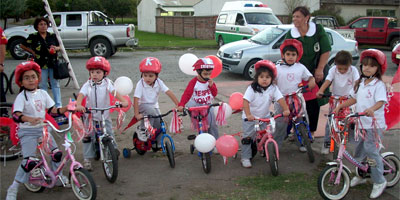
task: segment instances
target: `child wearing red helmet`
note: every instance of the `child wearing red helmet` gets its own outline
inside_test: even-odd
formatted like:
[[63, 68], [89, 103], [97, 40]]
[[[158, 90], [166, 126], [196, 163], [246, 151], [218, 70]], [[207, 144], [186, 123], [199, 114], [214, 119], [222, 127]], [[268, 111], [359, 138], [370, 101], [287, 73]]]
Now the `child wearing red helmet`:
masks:
[[[380, 196], [386, 187], [387, 182], [383, 175], [383, 167], [382, 158], [379, 152], [381, 144], [378, 138], [382, 137], [383, 130], [386, 129], [386, 126], [384, 114], [384, 106], [387, 102], [386, 89], [384, 82], [382, 80], [382, 76], [385, 72], [387, 68], [387, 61], [384, 53], [375, 49], [367, 49], [361, 53], [360, 60], [361, 75], [350, 94], [350, 99], [336, 107], [333, 112], [336, 113], [342, 108], [356, 104], [356, 112], [365, 112], [366, 116], [363, 116], [357, 121], [360, 128], [360, 132], [365, 134], [363, 138], [356, 145], [355, 158], [360, 161], [364, 160], [366, 158], [374, 164], [371, 167], [371, 179], [374, 183], [370, 198], [376, 198]], [[366, 183], [367, 180], [356, 175], [351, 181], [350, 187], [353, 187], [360, 184]], [[377, 120], [375, 122], [372, 117], [373, 117]]]
[[[254, 129], [255, 122], [254, 121], [255, 118], [265, 118], [269, 117], [269, 108], [272, 101], [277, 101], [283, 109], [283, 116], [289, 116], [290, 112], [282, 95], [277, 86], [273, 82], [277, 75], [277, 72], [275, 64], [268, 60], [260, 60], [255, 65], [255, 77], [251, 85], [247, 89], [243, 97], [243, 111], [242, 115], [243, 135], [241, 151], [241, 162], [243, 167], [250, 168], [252, 165], [250, 161], [252, 154], [251, 144], [255, 139], [256, 133]], [[275, 132], [273, 134], [274, 138], [280, 146], [285, 136], [286, 135]], [[265, 124], [263, 124], [261, 128], [265, 129]], [[245, 117], [249, 121], [244, 121]]]
[[[153, 57], [147, 57], [141, 61], [139, 65], [139, 69], [141, 73], [141, 78], [138, 82], [135, 89], [134, 98], [134, 108], [135, 118], [138, 120], [142, 119], [144, 115], [159, 115], [161, 114], [159, 109], [158, 98], [161, 92], [165, 93], [173, 102], [177, 107], [178, 101], [174, 94], [165, 84], [158, 76], [162, 69], [162, 65], [158, 59]], [[137, 127], [138, 138], [143, 142], [148, 141], [145, 132], [144, 121]], [[149, 119], [152, 126], [158, 130], [162, 130], [161, 129], [160, 119], [156, 118]], [[162, 147], [161, 146], [161, 135], [157, 130], [157, 144], [153, 144], [158, 148]]]
[[[84, 106], [82, 106], [82, 100], [87, 97], [86, 103], [86, 107], [104, 108], [110, 106], [110, 100], [109, 93], [116, 94], [116, 98], [121, 102], [122, 107], [127, 107], [128, 103], [125, 98], [116, 91], [111, 80], [106, 77], [110, 72], [111, 67], [109, 62], [103, 57], [99, 56], [96, 56], [89, 59], [86, 64], [86, 67], [89, 72], [89, 79], [82, 87], [77, 98], [77, 111], [85, 112], [86, 110]], [[95, 150], [94, 143], [95, 137], [92, 133], [91, 136], [86, 137], [82, 139], [83, 145], [84, 166], [88, 171], [92, 170], [91, 162], [90, 160], [95, 157]], [[109, 111], [108, 110], [103, 113], [105, 120], [106, 128], [107, 132], [114, 136], [111, 119], [109, 115]], [[102, 119], [101, 117], [101, 113], [93, 111], [92, 115], [93, 117], [93, 124], [101, 124]], [[118, 148], [114, 142], [115, 149]]]
[[[15, 81], [17, 85], [21, 87], [21, 91], [17, 96], [13, 105], [13, 113], [12, 115], [15, 122], [18, 123], [18, 138], [19, 136], [22, 151], [23, 159], [17, 170], [13, 184], [8, 188], [6, 199], [16, 199], [19, 183], [27, 183], [29, 178], [29, 173], [37, 163], [36, 155], [36, 151], [38, 139], [42, 137], [43, 129], [43, 124], [41, 123], [45, 118], [46, 113], [63, 114], [67, 109], [66, 107], [58, 108], [55, 107], [55, 103], [46, 91], [38, 88], [41, 77], [41, 70], [39, 65], [31, 60], [18, 65], [15, 70]], [[52, 161], [52, 167], [55, 171], [60, 164], [62, 153], [58, 148], [53, 138], [50, 133], [52, 151], [51, 155]], [[68, 183], [68, 178], [62, 175], [62, 179]]]

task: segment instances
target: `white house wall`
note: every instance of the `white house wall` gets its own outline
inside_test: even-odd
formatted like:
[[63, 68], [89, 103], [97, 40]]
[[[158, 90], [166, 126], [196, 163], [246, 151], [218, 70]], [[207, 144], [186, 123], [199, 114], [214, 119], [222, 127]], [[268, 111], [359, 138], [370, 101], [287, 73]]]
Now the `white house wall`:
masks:
[[156, 32], [156, 20], [155, 16], [157, 16], [157, 4], [152, 0], [142, 0], [138, 6], [137, 8], [138, 18], [138, 30], [143, 31], [152, 32]]
[[347, 23], [350, 19], [351, 19], [357, 16], [366, 16], [367, 12], [367, 9], [372, 9], [387, 10], [391, 10], [396, 9], [395, 14], [398, 19], [400, 19], [400, 6], [394, 7], [395, 6], [391, 6], [367, 5], [336, 5], [337, 7], [341, 9], [340, 17], [341, 15]]

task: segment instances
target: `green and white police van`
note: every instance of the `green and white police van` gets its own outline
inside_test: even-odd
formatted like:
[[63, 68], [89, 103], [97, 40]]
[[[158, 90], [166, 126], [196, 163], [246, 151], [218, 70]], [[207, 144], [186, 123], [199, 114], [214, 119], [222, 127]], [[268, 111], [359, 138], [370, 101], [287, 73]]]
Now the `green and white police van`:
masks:
[[231, 2], [226, 2], [221, 10], [216, 23], [215, 39], [219, 46], [221, 46], [224, 44], [239, 40], [248, 39], [269, 25], [277, 25], [282, 24], [280, 20], [276, 17], [272, 11], [272, 9], [258, 1], [235, 1]]

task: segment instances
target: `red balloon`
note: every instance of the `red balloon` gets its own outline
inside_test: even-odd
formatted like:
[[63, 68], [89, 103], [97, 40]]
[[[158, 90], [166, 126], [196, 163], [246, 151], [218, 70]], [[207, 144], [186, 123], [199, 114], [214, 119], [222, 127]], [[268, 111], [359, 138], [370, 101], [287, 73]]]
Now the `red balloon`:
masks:
[[[110, 113], [114, 112], [115, 110], [119, 111], [117, 110], [120, 109], [124, 112], [130, 111], [128, 110], [131, 108], [132, 102], [129, 96], [127, 95], [126, 95], [122, 97], [125, 98], [128, 102], [128, 106], [126, 107], [111, 109], [110, 108]], [[114, 105], [116, 102], [117, 100], [119, 103], [119, 99], [118, 101], [110, 92], [110, 105]]]
[[242, 109], [243, 105], [243, 94], [239, 92], [235, 92], [233, 93], [232, 93], [229, 99], [229, 105], [231, 106], [232, 110], [238, 110]]
[[235, 155], [237, 153], [239, 146], [238, 141], [231, 135], [224, 135], [220, 137], [219, 137], [217, 141], [216, 142], [216, 147], [220, 155], [227, 157], [231, 157]]
[[213, 55], [208, 55], [210, 56], [206, 56], [205, 58], [209, 58], [213, 61], [214, 65], [214, 68], [212, 72], [210, 77], [212, 78], [216, 78], [222, 71], [222, 61], [217, 57]]

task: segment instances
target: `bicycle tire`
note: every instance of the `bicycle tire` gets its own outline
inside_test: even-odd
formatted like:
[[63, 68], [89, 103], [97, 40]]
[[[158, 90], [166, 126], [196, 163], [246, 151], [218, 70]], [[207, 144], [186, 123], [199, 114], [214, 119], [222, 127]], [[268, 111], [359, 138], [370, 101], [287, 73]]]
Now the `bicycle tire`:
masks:
[[[74, 170], [76, 178], [78, 182], [81, 187], [79, 189], [78, 187], [74, 181], [71, 175], [71, 173], [69, 178], [70, 180], [71, 187], [75, 196], [80, 200], [92, 200], [96, 199], [97, 193], [97, 188], [93, 178], [89, 172], [85, 169], [81, 168], [80, 169], [76, 169]], [[89, 186], [88, 190], [82, 190], [83, 186], [84, 188], [85, 186]]]
[[[387, 186], [385, 187], [389, 188], [394, 186], [399, 182], [400, 178], [400, 172], [399, 170], [400, 166], [400, 162], [399, 158], [395, 155], [391, 154], [393, 155], [388, 155], [382, 158], [387, 162], [391, 165], [391, 166], [395, 168], [395, 172], [393, 178], [391, 178], [387, 175], [391, 175], [388, 173], [384, 173], [384, 176], [387, 182]], [[384, 162], [384, 170], [388, 170], [389, 168]]]
[[4, 94], [8, 94], [7, 93], [9, 89], [9, 84], [10, 84], [7, 74], [3, 72], [1, 72], [0, 75], [1, 76], [2, 74], [3, 78], [3, 84]]
[[171, 144], [169, 140], [166, 140], [164, 144], [166, 149], [166, 153], [169, 161], [170, 167], [173, 168], [175, 167], [175, 161], [174, 154]]
[[[27, 183], [24, 183], [25, 188], [29, 191], [35, 193], [40, 193], [44, 191], [45, 189], [46, 188], [40, 185], [37, 185], [33, 184], [28, 181]], [[42, 166], [39, 167], [39, 168], [46, 173], [46, 171], [44, 170], [42, 170]], [[31, 176], [31, 173], [29, 173], [29, 176]]]
[[277, 176], [279, 173], [279, 169], [277, 155], [275, 149], [275, 147], [273, 143], [269, 143], [267, 147], [268, 151], [269, 159], [269, 163], [271, 170], [271, 172], [273, 176]]
[[201, 153], [201, 159], [203, 171], [207, 174], [210, 173], [211, 169], [211, 158], [210, 153]]
[[253, 140], [252, 139], [251, 144], [252, 155], [251, 159], [254, 158], [257, 153], [258, 149], [257, 148], [257, 143]]
[[300, 133], [303, 141], [303, 145], [305, 146], [307, 150], [307, 154], [309, 159], [309, 162], [312, 163], [316, 160], [315, 159], [311, 145], [310, 140], [308, 136], [308, 131], [304, 124], [300, 124], [298, 127]]
[[[336, 186], [334, 183], [335, 180], [339, 170], [338, 166], [334, 165], [330, 165], [330, 166], [325, 167], [323, 171], [320, 174], [318, 180], [318, 190], [320, 195], [325, 199], [334, 200], [338, 200], [344, 198], [347, 194], [349, 190], [350, 186], [350, 179], [349, 172], [346, 171], [348, 170], [343, 169], [341, 173], [340, 185]], [[333, 191], [328, 191], [328, 189], [336, 189]], [[338, 187], [338, 189], [334, 188], [327, 188], [329, 187]], [[331, 177], [331, 176], [335, 176], [336, 177]], [[332, 193], [335, 192], [335, 194]]]
[[102, 166], [103, 166], [103, 170], [107, 180], [112, 183], [114, 183], [116, 180], [118, 176], [118, 158], [115, 147], [114, 146], [111, 141], [111, 140], [104, 142], [104, 147], [103, 152], [104, 158]]
[[10, 92], [10, 94], [14, 94], [13, 87], [12, 89], [13, 83], [13, 79], [15, 75], [15, 71], [14, 69], [10, 76], [8, 80], [8, 88]]
[[193, 144], [190, 144], [190, 153], [193, 154], [194, 153], [194, 149], [195, 149]]
[[[0, 142], [0, 161], [9, 161], [17, 159], [21, 154], [21, 151], [20, 144], [18, 144], [15, 151], [9, 151], [9, 150], [13, 145], [11, 140], [10, 139], [9, 135], [5, 135], [1, 137], [4, 137], [2, 142]], [[10, 111], [8, 112], [7, 113], [8, 116], [11, 116], [11, 110], [13, 105], [12, 103], [2, 102], [0, 102], [0, 109], [9, 109]]]

